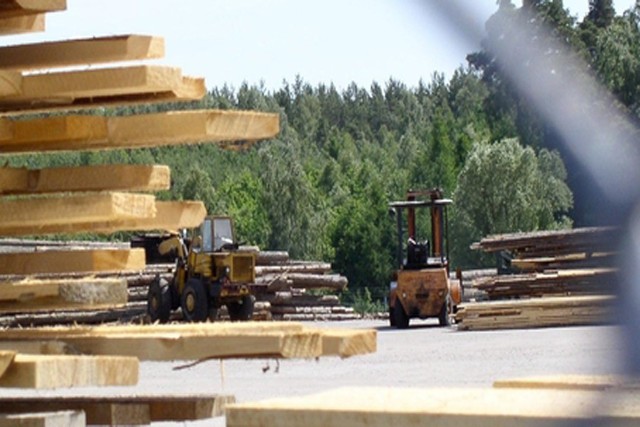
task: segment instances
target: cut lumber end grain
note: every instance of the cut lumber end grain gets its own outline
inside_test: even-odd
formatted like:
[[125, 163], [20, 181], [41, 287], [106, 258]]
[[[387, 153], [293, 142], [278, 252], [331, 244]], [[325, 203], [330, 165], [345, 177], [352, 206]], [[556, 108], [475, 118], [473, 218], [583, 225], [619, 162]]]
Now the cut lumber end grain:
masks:
[[45, 30], [45, 14], [37, 14], [35, 15], [0, 18], [0, 35], [18, 34], [36, 32], [41, 32]]
[[0, 414], [0, 427], [86, 427], [86, 421], [85, 413], [81, 411], [59, 411], [55, 412], [36, 412], [25, 414]]
[[592, 390], [601, 391], [609, 389], [631, 389], [640, 390], [640, 378], [618, 375], [551, 375], [547, 376], [543, 376], [496, 380], [493, 385], [494, 388], [513, 388], [536, 389], [579, 390]]
[[10, 350], [0, 350], [0, 378], [5, 373], [8, 368], [12, 363], [16, 355], [16, 351]]
[[22, 75], [18, 72], [4, 70], [0, 70], [0, 98], [7, 96], [13, 96], [19, 94], [22, 86]]
[[622, 426], [635, 426], [640, 420], [640, 396], [634, 392], [604, 393], [581, 391], [486, 389], [472, 388], [459, 389], [451, 388], [414, 389], [392, 388], [359, 388], [355, 387], [333, 390], [308, 396], [266, 400], [262, 402], [244, 403], [229, 405], [226, 412], [227, 427], [307, 426], [314, 427], [333, 425], [364, 427], [401, 425], [422, 426], [496, 426], [513, 427], [525, 425], [535, 427], [591, 422], [605, 425], [611, 423]]
[[135, 385], [138, 381], [139, 362], [137, 358], [118, 356], [82, 356], [60, 355], [29, 355], [17, 354], [10, 365], [0, 379], [0, 387], [41, 388], [62, 388], [88, 386], [96, 386]]
[[0, 17], [29, 15], [36, 14], [60, 11], [66, 10], [66, 0], [5, 0], [0, 11]]
[[372, 353], [376, 352], [377, 348], [377, 330], [353, 330], [331, 329], [322, 329], [323, 343], [323, 356], [337, 356], [344, 358]]

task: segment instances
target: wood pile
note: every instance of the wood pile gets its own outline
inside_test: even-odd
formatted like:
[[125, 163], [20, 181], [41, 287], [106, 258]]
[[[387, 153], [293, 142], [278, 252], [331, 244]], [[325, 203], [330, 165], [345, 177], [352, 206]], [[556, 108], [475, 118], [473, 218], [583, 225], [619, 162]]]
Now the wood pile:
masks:
[[256, 258], [256, 285], [252, 288], [257, 299], [261, 303], [268, 304], [272, 319], [300, 321], [311, 320], [352, 320], [360, 317], [351, 308], [341, 305], [337, 293], [346, 289], [348, 282], [346, 277], [331, 273], [331, 265], [323, 262], [290, 260], [287, 252], [281, 252], [259, 251]]
[[508, 264], [502, 266], [502, 274], [495, 273], [489, 276], [473, 278], [472, 288], [492, 302], [467, 303], [460, 306], [455, 318], [459, 323], [459, 329], [490, 329], [595, 324], [611, 321], [617, 277], [615, 262], [620, 229], [609, 227], [578, 228], [580, 229], [508, 234], [489, 236], [474, 244], [471, 248], [497, 254], [497, 259]]

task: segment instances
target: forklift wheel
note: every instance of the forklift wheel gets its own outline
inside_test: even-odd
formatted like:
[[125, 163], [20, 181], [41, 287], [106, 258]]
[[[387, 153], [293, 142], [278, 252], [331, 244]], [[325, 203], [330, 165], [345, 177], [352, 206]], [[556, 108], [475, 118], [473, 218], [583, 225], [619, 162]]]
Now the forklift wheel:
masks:
[[447, 297], [447, 299], [444, 303], [441, 309], [438, 318], [440, 327], [441, 326], [450, 326], [451, 324], [451, 320], [449, 314], [449, 297]]
[[396, 327], [396, 323], [394, 309], [393, 307], [389, 307], [389, 318], [390, 326], [392, 327]]
[[227, 307], [230, 318], [233, 321], [244, 321], [252, 319], [255, 299], [252, 295], [246, 295], [242, 297], [241, 302], [228, 303]]
[[154, 322], [158, 321], [165, 324], [169, 319], [171, 311], [172, 305], [171, 291], [166, 280], [156, 277], [150, 285], [149, 287], [147, 301], [147, 311], [151, 321]]
[[181, 304], [184, 321], [197, 322], [206, 321], [208, 314], [208, 304], [206, 291], [202, 283], [195, 279], [190, 279], [186, 283], [182, 293]]
[[401, 304], [396, 301], [395, 307], [393, 308], [395, 323], [395, 327], [399, 329], [405, 329], [409, 327], [409, 316], [405, 313], [404, 309]]

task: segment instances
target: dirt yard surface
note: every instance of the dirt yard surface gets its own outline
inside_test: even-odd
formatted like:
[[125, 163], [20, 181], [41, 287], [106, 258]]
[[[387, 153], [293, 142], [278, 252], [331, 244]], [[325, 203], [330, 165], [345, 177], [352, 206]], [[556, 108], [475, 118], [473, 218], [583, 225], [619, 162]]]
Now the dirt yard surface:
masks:
[[[494, 380], [516, 377], [549, 374], [604, 374], [617, 372], [624, 349], [618, 328], [611, 326], [556, 328], [504, 331], [465, 332], [437, 326], [437, 321], [413, 322], [408, 330], [389, 329], [385, 320], [363, 320], [361, 321], [307, 323], [311, 326], [335, 328], [374, 328], [378, 330], [378, 351], [373, 354], [346, 359], [324, 358], [317, 360], [285, 360], [278, 363], [273, 360], [243, 360], [209, 361], [185, 370], [173, 370], [180, 363], [156, 362], [141, 363], [140, 384], [132, 388], [121, 388], [58, 390], [57, 395], [102, 394], [170, 393], [183, 394], [203, 392], [235, 395], [238, 403], [276, 397], [304, 395], [344, 386], [435, 387], [490, 387]], [[157, 423], [153, 425], [224, 426], [224, 417], [212, 420], [184, 423]], [[9, 390], [0, 391], [0, 395], [22, 394], [23, 390]]]

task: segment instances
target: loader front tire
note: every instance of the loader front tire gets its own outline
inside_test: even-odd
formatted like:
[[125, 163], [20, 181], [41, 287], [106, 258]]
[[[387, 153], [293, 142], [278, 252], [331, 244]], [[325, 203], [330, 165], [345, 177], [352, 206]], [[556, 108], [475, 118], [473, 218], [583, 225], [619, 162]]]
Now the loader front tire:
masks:
[[400, 303], [396, 301], [393, 311], [395, 322], [395, 327], [399, 329], [407, 329], [409, 326], [409, 316], [406, 314], [404, 309]]
[[189, 279], [185, 285], [182, 293], [181, 306], [184, 320], [191, 322], [201, 322], [206, 320], [208, 315], [208, 303], [207, 294], [204, 286], [198, 279]]
[[171, 313], [172, 305], [171, 291], [166, 280], [156, 277], [149, 286], [147, 301], [147, 312], [152, 323], [158, 321], [164, 323], [168, 322]]

